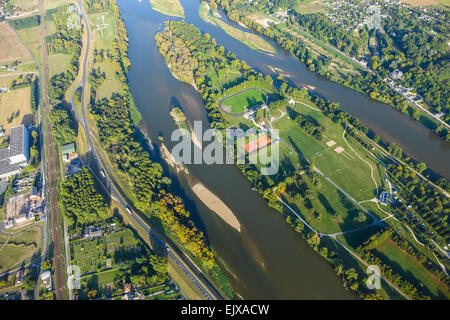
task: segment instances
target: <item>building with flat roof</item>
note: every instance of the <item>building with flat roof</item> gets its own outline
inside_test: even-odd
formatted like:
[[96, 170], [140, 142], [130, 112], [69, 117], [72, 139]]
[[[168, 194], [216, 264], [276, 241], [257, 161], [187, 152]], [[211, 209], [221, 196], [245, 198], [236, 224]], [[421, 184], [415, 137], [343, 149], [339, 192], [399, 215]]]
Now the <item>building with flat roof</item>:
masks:
[[10, 139], [10, 145], [6, 148], [0, 149], [0, 179], [9, 177], [14, 175], [20, 172], [22, 167], [26, 166], [28, 164], [29, 156], [29, 135], [28, 131], [24, 125], [20, 125], [15, 127], [11, 128]]
[[46, 270], [41, 273], [40, 278], [43, 282], [44, 286], [49, 290], [51, 290], [52, 286], [51, 274], [50, 270]]
[[62, 157], [64, 162], [68, 162], [73, 159], [77, 156], [76, 154], [75, 143], [70, 143], [62, 146]]

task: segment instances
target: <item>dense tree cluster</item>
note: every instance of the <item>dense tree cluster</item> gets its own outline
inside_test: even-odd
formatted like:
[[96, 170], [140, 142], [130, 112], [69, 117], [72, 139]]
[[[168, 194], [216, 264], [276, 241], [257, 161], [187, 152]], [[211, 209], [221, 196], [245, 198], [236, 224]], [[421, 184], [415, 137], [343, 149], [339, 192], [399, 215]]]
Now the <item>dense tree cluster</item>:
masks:
[[59, 143], [63, 144], [75, 141], [77, 134], [77, 129], [75, 119], [74, 121], [73, 116], [65, 104], [66, 103], [61, 103], [52, 109], [48, 115], [50, 120], [52, 124], [51, 127], [52, 133]]
[[96, 189], [95, 183], [92, 175], [86, 167], [83, 167], [80, 171], [75, 174], [62, 183], [61, 192], [61, 205], [70, 225], [84, 225], [107, 217], [109, 211], [108, 205], [102, 195], [100, 195]]

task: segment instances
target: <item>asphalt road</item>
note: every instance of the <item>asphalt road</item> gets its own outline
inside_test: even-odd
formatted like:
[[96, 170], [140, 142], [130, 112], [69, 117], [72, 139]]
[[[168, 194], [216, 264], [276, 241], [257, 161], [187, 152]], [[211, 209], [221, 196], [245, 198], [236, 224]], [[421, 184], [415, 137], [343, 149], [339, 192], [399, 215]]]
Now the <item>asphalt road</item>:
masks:
[[[162, 240], [163, 236], [158, 234], [151, 230], [147, 223], [142, 220], [138, 215], [133, 212], [132, 211], [131, 216], [150, 236], [168, 255], [181, 269], [186, 275], [198, 288], [207, 299], [213, 300], [222, 298], [215, 288], [208, 282], [201, 272], [186, 255], [174, 246], [169, 244], [168, 240], [164, 241]], [[105, 173], [104, 179], [117, 200], [124, 208], [128, 208], [127, 203], [119, 192], [107, 173], [98, 154], [92, 139], [86, 118], [86, 109], [84, 104], [85, 98], [85, 85], [87, 81], [87, 64], [91, 38], [91, 32], [89, 24], [82, 1], [78, 0], [79, 7], [81, 11], [81, 16], [85, 22], [86, 30], [88, 35], [87, 42], [87, 47], [85, 59], [85, 63], [83, 67], [83, 79], [80, 87], [83, 88], [81, 97], [82, 107], [82, 120], [75, 107], [72, 102], [72, 108], [81, 123], [85, 129], [90, 151], [92, 152], [93, 158], [99, 169]]]

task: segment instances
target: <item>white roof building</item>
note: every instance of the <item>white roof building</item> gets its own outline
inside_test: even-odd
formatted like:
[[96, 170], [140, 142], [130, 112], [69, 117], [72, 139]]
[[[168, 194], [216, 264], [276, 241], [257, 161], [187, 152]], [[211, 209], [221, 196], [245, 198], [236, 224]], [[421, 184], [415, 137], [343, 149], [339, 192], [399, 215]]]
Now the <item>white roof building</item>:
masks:
[[29, 135], [28, 131], [24, 125], [20, 125], [15, 127], [11, 128], [10, 139], [10, 145], [6, 148], [0, 150], [0, 179], [12, 176], [20, 172], [20, 168], [27, 165], [29, 158]]

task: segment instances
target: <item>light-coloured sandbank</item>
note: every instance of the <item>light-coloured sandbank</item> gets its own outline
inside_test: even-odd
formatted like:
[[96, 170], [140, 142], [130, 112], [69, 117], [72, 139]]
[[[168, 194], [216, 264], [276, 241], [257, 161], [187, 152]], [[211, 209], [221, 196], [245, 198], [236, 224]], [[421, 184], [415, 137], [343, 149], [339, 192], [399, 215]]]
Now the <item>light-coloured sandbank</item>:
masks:
[[213, 211], [223, 219], [227, 223], [238, 231], [240, 232], [241, 228], [240, 224], [238, 220], [231, 210], [226, 206], [226, 204], [210, 191], [201, 183], [196, 183], [192, 188], [193, 191], [197, 196], [209, 209]]

